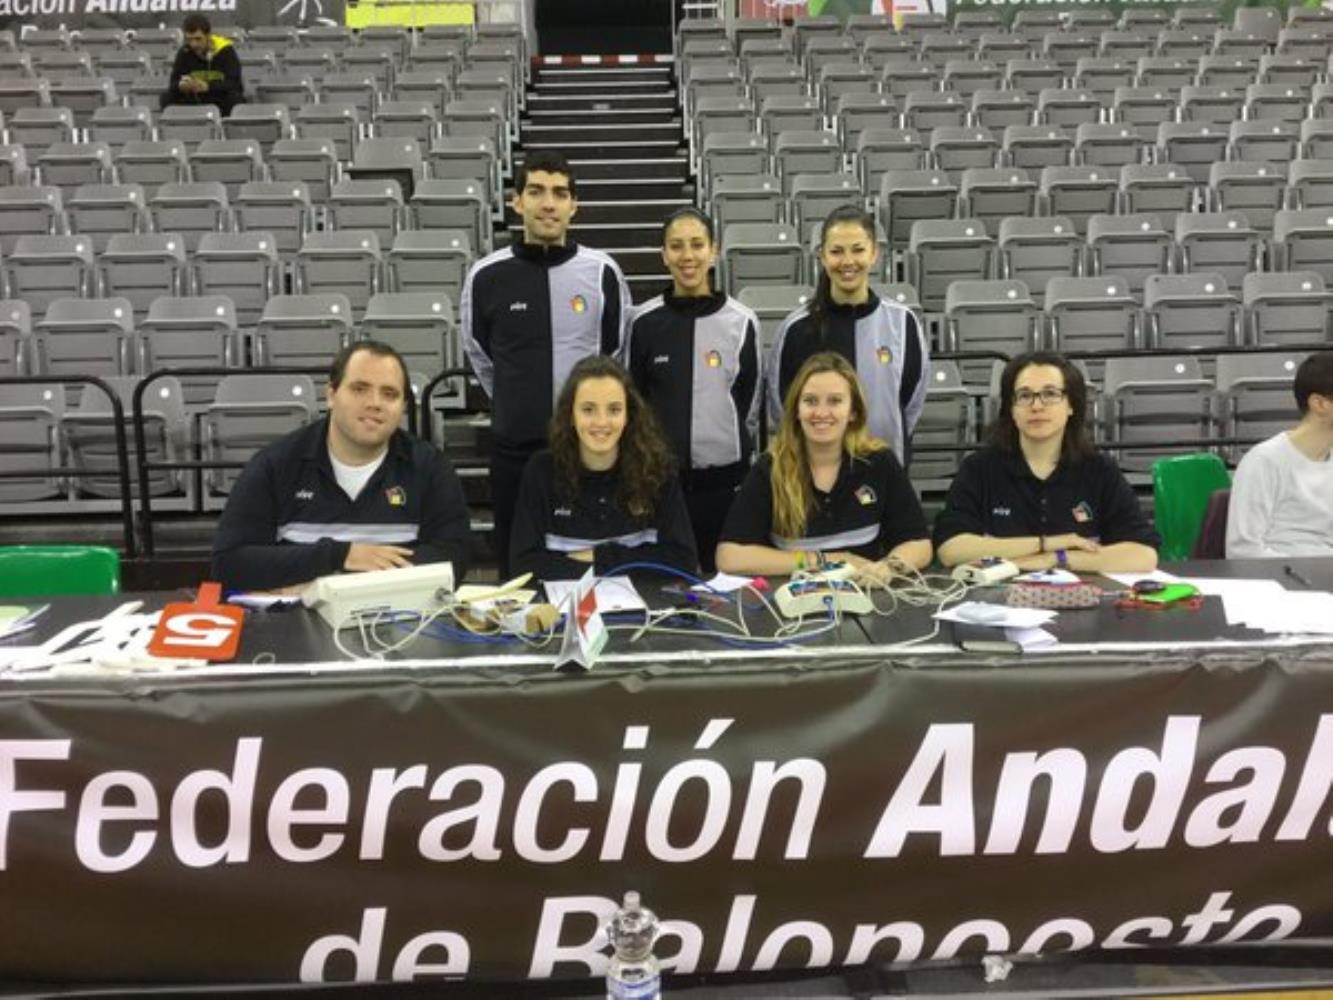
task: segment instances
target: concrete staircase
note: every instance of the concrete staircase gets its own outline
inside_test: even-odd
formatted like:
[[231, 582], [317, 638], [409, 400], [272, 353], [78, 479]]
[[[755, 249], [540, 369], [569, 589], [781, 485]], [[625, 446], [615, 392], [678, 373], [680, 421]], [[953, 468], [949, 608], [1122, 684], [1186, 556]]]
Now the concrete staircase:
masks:
[[[535, 65], [514, 159], [521, 160], [523, 151], [551, 147], [569, 158], [578, 178], [579, 208], [570, 231], [578, 242], [612, 254], [625, 272], [636, 302], [658, 293], [667, 279], [660, 252], [661, 221], [674, 210], [693, 203], [694, 193], [675, 82], [670, 64]], [[507, 220], [512, 238], [522, 235], [518, 219], [507, 208]]]

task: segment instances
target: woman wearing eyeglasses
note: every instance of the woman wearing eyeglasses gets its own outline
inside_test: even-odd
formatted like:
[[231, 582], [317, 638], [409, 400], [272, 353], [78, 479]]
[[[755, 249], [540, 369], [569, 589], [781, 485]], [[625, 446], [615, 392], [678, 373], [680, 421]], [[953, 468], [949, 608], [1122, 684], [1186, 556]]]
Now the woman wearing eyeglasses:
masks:
[[948, 566], [988, 557], [1006, 558], [1024, 570], [1062, 568], [1085, 572], [1141, 572], [1156, 567], [1159, 538], [1114, 459], [1094, 449], [1085, 424], [1087, 391], [1081, 372], [1059, 353], [1037, 352], [1016, 356], [1002, 373], [1000, 410], [988, 431], [989, 445], [967, 457], [956, 475], [935, 526], [934, 539], [939, 559]]

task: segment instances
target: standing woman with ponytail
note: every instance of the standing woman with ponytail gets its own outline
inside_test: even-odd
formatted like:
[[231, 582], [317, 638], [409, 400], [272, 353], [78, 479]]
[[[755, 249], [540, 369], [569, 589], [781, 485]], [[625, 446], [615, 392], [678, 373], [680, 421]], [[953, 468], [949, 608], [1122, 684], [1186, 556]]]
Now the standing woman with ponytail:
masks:
[[703, 568], [711, 573], [718, 536], [731, 501], [749, 469], [754, 448], [759, 392], [758, 317], [749, 309], [724, 293], [713, 291], [709, 275], [717, 256], [713, 222], [697, 209], [686, 208], [672, 214], [663, 226], [663, 259], [672, 277], [671, 287], [639, 307], [630, 321], [626, 362], [635, 385], [655, 412], [674, 453]]
[[782, 404], [791, 382], [806, 360], [822, 351], [835, 351], [854, 366], [868, 403], [868, 432], [887, 443], [905, 467], [909, 460], [910, 436], [923, 409], [930, 366], [927, 340], [913, 312], [879, 298], [870, 286], [878, 261], [875, 220], [858, 206], [849, 204], [833, 210], [823, 224], [819, 252], [821, 268], [813, 301], [789, 315], [779, 329], [766, 364], [770, 422], [775, 427], [782, 415]]

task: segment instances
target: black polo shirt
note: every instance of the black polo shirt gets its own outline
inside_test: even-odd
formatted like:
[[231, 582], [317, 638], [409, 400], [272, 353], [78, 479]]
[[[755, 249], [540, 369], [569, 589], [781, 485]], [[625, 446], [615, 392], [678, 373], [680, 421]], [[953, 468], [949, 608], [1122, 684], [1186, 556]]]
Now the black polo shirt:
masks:
[[1082, 460], [1062, 461], [1045, 481], [1034, 475], [1020, 451], [1010, 454], [989, 446], [966, 457], [953, 480], [944, 507], [936, 521], [933, 541], [937, 547], [959, 534], [1019, 537], [1072, 533], [1107, 544], [1135, 541], [1156, 548], [1161, 541], [1114, 459], [1100, 451]]
[[870, 559], [881, 559], [901, 543], [929, 537], [925, 518], [907, 474], [892, 451], [885, 448], [857, 459], [844, 458], [837, 479], [829, 493], [814, 489], [814, 503], [807, 515], [806, 530], [800, 538], [780, 538], [774, 530], [771, 482], [772, 456], [765, 452], [753, 466], [731, 506], [719, 541], [768, 546], [791, 551], [846, 551]]

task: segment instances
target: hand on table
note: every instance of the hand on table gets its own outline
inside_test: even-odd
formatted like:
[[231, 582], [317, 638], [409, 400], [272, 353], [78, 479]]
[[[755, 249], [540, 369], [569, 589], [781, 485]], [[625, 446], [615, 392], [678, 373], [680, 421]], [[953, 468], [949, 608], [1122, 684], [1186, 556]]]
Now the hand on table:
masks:
[[411, 566], [412, 549], [397, 546], [351, 543], [343, 568], [350, 571], [371, 571]]

